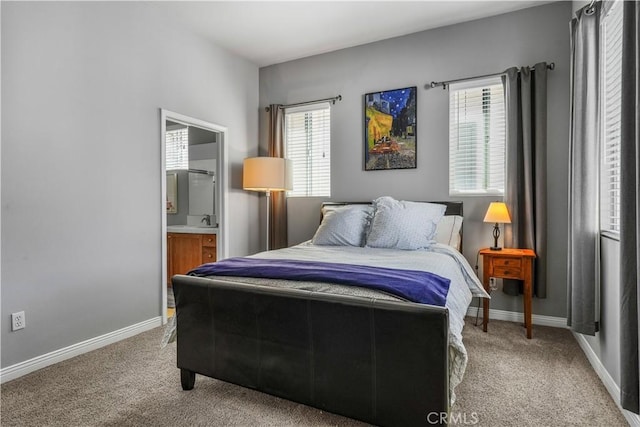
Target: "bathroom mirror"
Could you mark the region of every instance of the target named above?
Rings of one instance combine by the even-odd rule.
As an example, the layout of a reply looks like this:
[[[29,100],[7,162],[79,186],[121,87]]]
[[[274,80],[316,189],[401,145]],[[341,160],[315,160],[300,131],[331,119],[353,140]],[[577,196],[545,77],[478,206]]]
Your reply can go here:
[[[193,126],[166,120],[166,159],[167,181],[167,225],[185,225],[203,227],[217,227],[216,192],[217,188],[216,175],[218,133]],[[175,192],[169,191],[175,180]]]

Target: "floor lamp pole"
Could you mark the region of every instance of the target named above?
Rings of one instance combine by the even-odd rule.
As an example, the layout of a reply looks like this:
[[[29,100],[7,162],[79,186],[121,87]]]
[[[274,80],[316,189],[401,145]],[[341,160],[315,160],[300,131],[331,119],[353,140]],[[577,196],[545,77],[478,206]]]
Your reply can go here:
[[[266,193],[266,199],[267,211],[266,216],[267,220],[266,229],[266,250],[269,251],[270,249],[270,244],[269,240],[270,234],[270,196],[271,192],[266,190],[265,195]]]

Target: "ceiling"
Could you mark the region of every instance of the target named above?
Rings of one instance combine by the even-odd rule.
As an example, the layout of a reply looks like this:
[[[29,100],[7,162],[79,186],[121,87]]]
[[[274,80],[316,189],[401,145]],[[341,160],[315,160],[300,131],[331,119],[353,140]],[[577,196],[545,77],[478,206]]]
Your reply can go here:
[[[211,1],[189,2],[159,2],[155,4],[175,22],[179,23],[219,46],[249,60],[259,66],[265,66],[425,30],[509,12],[552,2],[539,0],[495,1],[424,1]]]

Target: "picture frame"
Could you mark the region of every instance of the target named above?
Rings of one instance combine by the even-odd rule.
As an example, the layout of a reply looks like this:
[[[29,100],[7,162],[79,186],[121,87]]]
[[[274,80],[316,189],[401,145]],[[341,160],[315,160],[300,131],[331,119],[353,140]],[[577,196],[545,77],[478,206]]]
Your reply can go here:
[[[417,86],[367,93],[364,97],[364,167],[365,171],[378,170],[407,169],[417,168]]]
[[[177,214],[178,210],[177,180],[177,172],[166,172],[166,214]]]

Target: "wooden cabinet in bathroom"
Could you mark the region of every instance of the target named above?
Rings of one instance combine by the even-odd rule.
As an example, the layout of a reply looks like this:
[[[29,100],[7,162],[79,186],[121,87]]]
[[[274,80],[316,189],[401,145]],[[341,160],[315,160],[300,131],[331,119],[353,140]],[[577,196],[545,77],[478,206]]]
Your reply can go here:
[[[202,263],[215,262],[217,259],[216,234],[203,234],[202,237]]]
[[[169,232],[167,235],[167,280],[170,285],[171,277],[177,274],[185,274],[192,269],[204,263],[215,262],[217,257],[216,238],[216,234],[205,234],[177,233]]]

